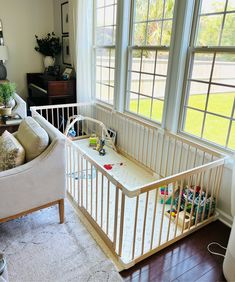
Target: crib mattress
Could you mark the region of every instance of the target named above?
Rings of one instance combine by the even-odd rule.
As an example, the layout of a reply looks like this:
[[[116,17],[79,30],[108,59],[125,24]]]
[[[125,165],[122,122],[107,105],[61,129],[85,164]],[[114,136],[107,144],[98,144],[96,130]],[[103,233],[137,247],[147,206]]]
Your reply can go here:
[[[89,139],[81,139],[74,142],[79,148],[82,152],[88,156],[94,161],[104,168],[104,165],[112,165],[112,169],[106,171],[111,175],[111,176],[128,190],[131,191],[135,190],[138,187],[150,183],[159,179],[158,175],[150,173],[150,172],[129,159],[120,154],[116,152],[111,148],[105,145],[105,149],[106,153],[104,156],[99,155],[99,154],[96,150],[89,146]]]

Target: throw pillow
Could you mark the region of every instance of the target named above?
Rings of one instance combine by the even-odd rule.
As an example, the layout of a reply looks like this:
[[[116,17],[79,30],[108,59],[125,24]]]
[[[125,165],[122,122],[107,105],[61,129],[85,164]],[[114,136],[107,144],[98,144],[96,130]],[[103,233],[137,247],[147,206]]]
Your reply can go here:
[[[49,143],[49,138],[47,132],[31,117],[26,117],[20,124],[19,128],[16,134],[16,137],[23,147],[24,147],[26,155],[26,161],[30,161],[32,160],[41,154],[47,147]]]
[[[25,151],[23,147],[22,146],[13,135],[6,130],[0,137],[0,171],[2,171],[13,168],[20,165],[24,163],[25,157]]]

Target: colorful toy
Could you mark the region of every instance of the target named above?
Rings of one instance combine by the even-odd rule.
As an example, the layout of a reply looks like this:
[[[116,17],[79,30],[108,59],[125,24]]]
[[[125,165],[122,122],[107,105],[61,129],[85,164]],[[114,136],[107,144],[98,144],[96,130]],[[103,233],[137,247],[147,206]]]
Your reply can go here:
[[[89,146],[92,147],[96,147],[98,142],[98,137],[94,134],[92,134],[89,139]]]
[[[171,193],[172,195],[172,190],[171,188],[167,186],[162,186],[164,187],[160,187],[159,191],[160,197],[160,203],[163,204],[165,200],[165,204],[171,204],[171,198],[172,200]]]

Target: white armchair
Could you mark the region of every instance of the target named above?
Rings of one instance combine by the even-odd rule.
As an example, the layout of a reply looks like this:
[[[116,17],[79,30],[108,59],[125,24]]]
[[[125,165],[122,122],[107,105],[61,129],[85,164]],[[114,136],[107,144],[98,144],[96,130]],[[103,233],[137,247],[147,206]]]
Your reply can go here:
[[[49,123],[42,116],[35,116],[34,119],[45,129],[49,136],[50,143],[46,150],[33,160],[15,168],[0,172],[0,222],[7,221],[27,214],[37,210],[58,204],[59,206],[60,223],[63,223],[64,219],[65,178],[65,144],[66,140],[63,134],[61,133]]]
[[[17,114],[19,115],[23,118],[25,118],[27,115],[27,107],[26,103],[19,95],[15,93],[14,97],[15,103],[15,105],[12,110],[13,114]]]

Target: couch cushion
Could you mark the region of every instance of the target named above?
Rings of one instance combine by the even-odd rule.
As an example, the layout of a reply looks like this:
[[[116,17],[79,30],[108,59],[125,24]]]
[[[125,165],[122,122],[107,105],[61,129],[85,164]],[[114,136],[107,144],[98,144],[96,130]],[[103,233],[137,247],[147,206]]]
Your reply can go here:
[[[24,163],[25,159],[25,151],[23,147],[17,140],[13,135],[6,130],[0,137],[0,171],[2,171],[13,168],[20,165]]]
[[[47,132],[31,117],[26,117],[21,123],[19,127],[17,134],[16,132],[16,137],[23,147],[24,147],[26,155],[26,161],[30,161],[32,160],[41,154],[47,147],[49,143],[49,138]]]

